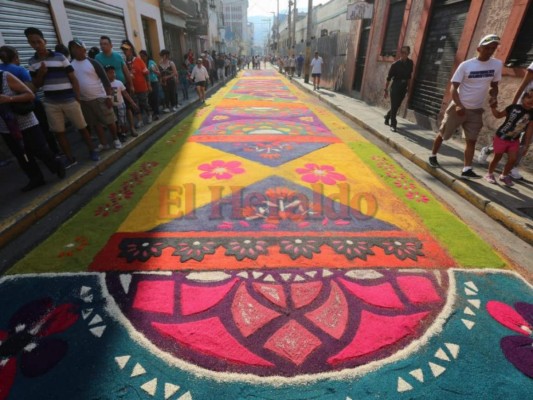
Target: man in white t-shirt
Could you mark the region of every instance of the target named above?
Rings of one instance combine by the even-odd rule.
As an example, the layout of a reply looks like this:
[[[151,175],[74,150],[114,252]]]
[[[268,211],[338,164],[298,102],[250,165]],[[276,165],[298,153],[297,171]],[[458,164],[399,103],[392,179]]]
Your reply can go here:
[[[320,58],[318,51],[314,52],[314,57],[311,61],[310,65],[312,69],[311,74],[313,78],[313,82],[314,90],[319,90],[320,88],[320,81],[322,70],[323,60],[321,56]]]
[[[472,164],[476,141],[483,124],[482,118],[484,101],[490,86],[490,97],[495,100],[498,94],[498,84],[501,79],[503,62],[492,57],[500,42],[500,38],[495,34],[484,36],[480,41],[477,48],[478,53],[476,57],[461,63],[451,79],[452,84],[451,91],[452,99],[446,111],[437,136],[433,142],[432,154],[429,158],[429,164],[435,168],[440,166],[437,160],[437,154],[443,141],[450,139],[458,127],[462,127],[466,143],[464,154],[464,166],[461,174],[461,178],[481,178],[472,170]]]
[[[83,42],[77,39],[75,39],[69,42],[69,50],[73,58],[71,64],[74,70],[74,73],[79,82],[80,96],[80,104],[86,121],[90,121],[91,125],[95,127],[100,143],[98,150],[109,148],[103,130],[102,126],[107,126],[113,138],[114,147],[118,149],[122,148],[122,144],[118,138],[113,109],[111,84],[103,67],[99,62],[88,58],[86,54],[86,48]]]

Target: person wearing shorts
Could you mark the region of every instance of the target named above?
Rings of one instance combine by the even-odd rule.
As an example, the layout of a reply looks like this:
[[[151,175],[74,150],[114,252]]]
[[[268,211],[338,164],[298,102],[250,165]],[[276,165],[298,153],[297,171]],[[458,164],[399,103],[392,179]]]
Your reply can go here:
[[[109,148],[104,132],[103,126],[107,127],[112,136],[113,144],[116,149],[122,148],[122,144],[118,138],[113,109],[113,105],[111,97],[112,93],[111,85],[102,65],[98,62],[88,57],[86,47],[82,41],[78,39],[74,39],[68,43],[69,50],[72,55],[73,59],[71,63],[79,83],[80,97],[80,104],[86,121],[90,121],[95,128],[100,142],[98,149],[100,150]]]
[[[497,99],[498,91],[498,84],[501,79],[503,62],[492,57],[501,41],[497,35],[491,34],[481,38],[477,48],[477,56],[461,63],[455,72],[451,80],[452,85],[451,90],[452,100],[447,108],[437,136],[432,144],[432,153],[428,161],[430,166],[436,168],[440,166],[437,160],[437,154],[443,142],[451,138],[457,128],[462,127],[466,142],[464,154],[464,166],[461,173],[461,178],[481,178],[472,170],[472,163],[475,151],[475,145],[480,131],[483,125],[482,119],[484,99],[490,86],[490,94],[493,99]]]
[[[320,57],[318,52],[314,52],[314,58],[312,59],[310,64],[311,68],[311,73],[313,80],[314,91],[315,90],[319,90],[320,88],[320,81],[322,69],[323,61],[322,57]]]
[[[195,84],[198,95],[201,102],[205,105],[205,92],[209,78],[209,74],[207,70],[203,64],[203,60],[201,58],[197,60],[196,66],[193,69],[191,73],[191,78]]]
[[[29,44],[36,52],[29,60],[29,69],[33,85],[37,89],[42,87],[44,92],[44,105],[50,128],[55,134],[62,150],[67,158],[67,168],[77,163],[72,153],[71,148],[65,133],[65,115],[80,132],[89,151],[90,159],[98,162],[99,156],[94,147],[79,102],[79,85],[72,66],[63,54],[46,49],[46,41],[41,31],[34,27],[29,27],[24,32]]]
[[[112,91],[112,99],[115,116],[117,120],[117,127],[119,134],[119,138],[121,142],[125,142],[127,138],[128,127],[126,101],[130,105],[131,109],[138,111],[138,108],[134,101],[129,94],[124,84],[120,80],[116,79],[115,67],[112,65],[106,65],[104,68],[111,85]]]
[[[489,183],[496,184],[496,180],[494,176],[494,172],[503,155],[507,153],[508,157],[507,162],[499,179],[502,182],[507,186],[513,186],[512,179],[510,173],[516,162],[520,147],[520,136],[525,130],[524,143],[524,150],[523,155],[527,154],[533,133],[533,88],[524,94],[522,98],[522,104],[512,104],[501,111],[496,110],[497,103],[494,99],[491,103],[492,114],[496,118],[506,118],[503,124],[497,129],[496,134],[493,139],[494,157],[489,165],[488,172],[485,178]]]

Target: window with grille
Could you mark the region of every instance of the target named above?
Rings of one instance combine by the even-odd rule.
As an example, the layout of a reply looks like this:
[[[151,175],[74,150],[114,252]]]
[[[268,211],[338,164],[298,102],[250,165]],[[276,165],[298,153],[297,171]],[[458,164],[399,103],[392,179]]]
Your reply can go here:
[[[528,67],[533,61],[533,4],[530,4],[526,15],[517,34],[513,48],[506,62],[506,67]]]
[[[389,10],[386,29],[382,47],[381,56],[396,56],[401,30],[406,4],[406,0],[391,0]]]

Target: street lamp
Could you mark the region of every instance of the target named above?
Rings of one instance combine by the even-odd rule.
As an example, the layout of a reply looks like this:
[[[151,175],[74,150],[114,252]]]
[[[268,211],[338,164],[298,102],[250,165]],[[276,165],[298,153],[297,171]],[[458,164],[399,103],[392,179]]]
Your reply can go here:
[[[271,20],[269,19],[262,19],[261,21],[264,23],[268,23],[268,35],[267,40],[268,38],[268,44],[270,43],[271,27]],[[266,47],[269,51],[269,45],[266,45]],[[265,55],[267,54],[267,51],[264,51]]]

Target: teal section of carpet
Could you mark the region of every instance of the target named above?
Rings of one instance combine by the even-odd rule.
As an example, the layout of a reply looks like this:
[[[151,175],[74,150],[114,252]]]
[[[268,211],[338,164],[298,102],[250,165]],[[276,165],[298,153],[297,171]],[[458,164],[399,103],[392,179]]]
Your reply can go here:
[[[15,279],[4,279],[0,284],[0,299],[2,306],[0,317],[0,331],[6,333],[10,320],[20,307],[36,299],[49,297],[55,305],[72,304],[79,312],[77,321],[64,331],[44,337],[64,340],[69,346],[64,357],[44,375],[37,377],[25,377],[22,372],[23,348],[16,355],[17,371],[7,399],[165,399],[165,391],[180,386],[169,398],[185,400],[228,399],[427,399],[503,399],[526,398],[531,394],[532,380],[514,368],[501,351],[499,344],[502,337],[517,334],[501,325],[488,314],[485,307],[488,301],[498,301],[511,306],[517,302],[533,303],[533,290],[515,274],[453,271],[456,281],[456,295],[450,315],[445,320],[441,331],[435,332],[427,342],[401,360],[388,363],[360,376],[347,377],[344,372],[331,378],[314,380],[300,384],[261,384],[232,381],[217,381],[211,377],[202,377],[168,364],[146,347],[134,340],[124,325],[108,312],[107,305],[112,303],[102,295],[99,276],[89,274],[49,277],[19,277]],[[408,385],[401,386],[404,392],[398,391],[400,379]],[[419,369],[423,376],[423,383],[416,378]],[[99,332],[97,328],[103,328],[100,337],[91,331]],[[464,321],[474,323],[469,330]],[[41,338],[36,340],[37,346],[41,344]]]

